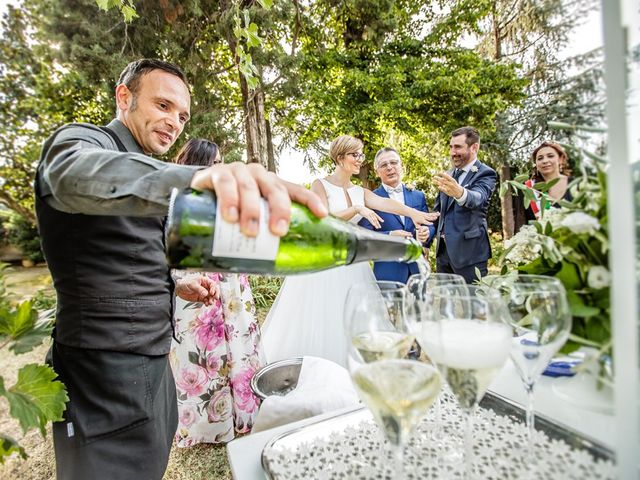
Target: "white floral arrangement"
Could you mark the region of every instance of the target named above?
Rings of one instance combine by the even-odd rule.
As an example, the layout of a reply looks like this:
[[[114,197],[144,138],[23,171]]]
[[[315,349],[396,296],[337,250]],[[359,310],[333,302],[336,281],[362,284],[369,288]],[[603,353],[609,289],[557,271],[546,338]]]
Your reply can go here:
[[[524,273],[554,276],[561,280],[565,287],[573,318],[572,333],[563,351],[568,352],[583,346],[596,348],[602,353],[609,353],[611,346],[610,297],[611,278],[608,266],[609,246],[607,224],[607,178],[602,166],[597,161],[592,172],[583,171],[582,175],[574,180],[569,187],[573,197],[572,201],[559,200],[560,208],[542,208],[540,219],[522,227],[516,235],[505,241],[505,251],[500,260],[504,274],[514,270]],[[510,189],[523,191],[525,199],[543,198],[543,202],[550,201],[546,193],[552,184],[537,183],[532,187],[524,186],[520,177],[515,180],[506,182],[502,189],[505,193]]]

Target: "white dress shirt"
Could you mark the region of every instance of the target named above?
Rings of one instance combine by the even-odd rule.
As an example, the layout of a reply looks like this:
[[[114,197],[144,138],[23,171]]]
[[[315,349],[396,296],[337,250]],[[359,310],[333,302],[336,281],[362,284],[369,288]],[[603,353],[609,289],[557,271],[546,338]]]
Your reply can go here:
[[[462,172],[458,178],[457,181],[458,184],[462,185],[470,170],[476,163],[477,159],[472,159],[474,160],[470,162],[462,168]],[[467,190],[463,186],[463,193],[460,198],[454,199],[460,206],[464,205],[467,199],[468,194]]]
[[[406,206],[404,197],[403,184],[401,183],[395,188],[383,183],[382,184],[383,187],[388,194],[390,198]],[[400,215],[401,220],[403,224],[405,220],[404,216]]]

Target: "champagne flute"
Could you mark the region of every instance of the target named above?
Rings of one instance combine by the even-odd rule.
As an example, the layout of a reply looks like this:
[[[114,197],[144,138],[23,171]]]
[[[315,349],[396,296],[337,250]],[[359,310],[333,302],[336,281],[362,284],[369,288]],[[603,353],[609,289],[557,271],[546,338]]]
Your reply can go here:
[[[366,361],[371,361],[386,358],[402,358],[407,355],[414,341],[414,337],[409,331],[405,319],[407,304],[409,298],[405,285],[399,282],[383,281],[373,281],[354,284],[349,290],[345,299],[344,314],[346,332],[350,342],[357,348]]]
[[[405,358],[414,338],[406,330],[405,317],[412,314],[407,303],[410,299],[404,286],[397,288],[380,288],[379,282],[355,285],[350,289],[345,307],[345,332],[347,336],[347,364],[355,387],[360,397],[371,412],[376,422],[391,445],[395,466],[394,471],[397,479],[404,478],[403,450],[416,424],[424,416],[438,394],[441,384],[440,374],[432,365]]]
[[[438,287],[432,290],[432,316],[439,324],[439,339],[435,340],[434,335],[422,340],[434,354],[435,362],[446,367],[446,380],[465,416],[464,451],[465,479],[474,478],[472,441],[473,421],[475,411],[491,382],[504,365],[509,355],[512,333],[509,323],[509,314],[503,301],[498,293],[485,287],[455,285]]]
[[[434,288],[441,286],[458,286],[463,289],[467,283],[461,275],[449,273],[432,273],[427,275],[417,274],[410,276],[407,282],[407,289],[414,299],[414,315],[407,317],[413,319],[409,324],[409,329],[416,337],[417,342],[420,347],[439,370],[442,376],[446,380],[446,367],[434,361],[434,355],[429,351],[438,343],[430,340],[426,336],[439,336],[439,331],[433,324],[433,319],[431,315],[431,293]],[[442,440],[441,421],[442,399],[439,395],[434,406],[434,427],[432,431],[433,439]]]
[[[525,450],[528,464],[535,460],[535,448],[533,437],[535,427],[534,404],[534,386],[552,358],[565,343],[571,331],[571,315],[564,287],[558,279],[552,277],[536,275],[516,274],[514,275],[484,277],[483,282],[501,293],[507,304],[511,317],[513,333],[511,356],[527,393],[526,423],[527,429],[527,445]]]

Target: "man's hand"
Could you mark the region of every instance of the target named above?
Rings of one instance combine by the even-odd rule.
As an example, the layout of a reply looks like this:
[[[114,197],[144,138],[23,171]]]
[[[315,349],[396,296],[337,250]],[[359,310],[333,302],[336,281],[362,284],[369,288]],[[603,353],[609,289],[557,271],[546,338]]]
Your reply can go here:
[[[240,222],[241,231],[248,236],[254,236],[258,233],[260,212],[260,198],[264,197],[268,201],[270,211],[269,228],[272,233],[279,236],[285,235],[289,227],[292,200],[307,206],[317,217],[324,217],[329,213],[321,200],[316,194],[299,185],[284,181],[257,163],[246,164],[239,161],[228,164],[218,164],[196,172],[192,178],[191,187],[198,190],[210,190],[215,191],[224,219],[232,223]]]
[[[411,233],[404,230],[395,230],[389,232],[389,235],[398,236],[407,238],[411,238],[413,237]]]
[[[459,199],[464,193],[464,188],[458,184],[458,182],[451,176],[445,172],[444,172],[434,175],[436,181],[436,185],[439,190],[449,196],[455,199]]]
[[[424,226],[421,226],[416,229],[416,238],[420,243],[424,243],[428,240],[430,236],[430,232],[428,227]]]
[[[205,275],[191,275],[176,281],[175,294],[184,300],[188,301],[205,303],[207,306],[212,304],[219,296],[219,284]]]

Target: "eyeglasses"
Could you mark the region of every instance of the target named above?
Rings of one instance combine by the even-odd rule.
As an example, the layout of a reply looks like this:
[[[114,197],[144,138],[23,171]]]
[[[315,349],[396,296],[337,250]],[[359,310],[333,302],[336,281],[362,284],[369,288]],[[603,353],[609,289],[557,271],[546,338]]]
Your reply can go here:
[[[350,155],[354,158],[358,160],[365,160],[365,158],[366,158],[364,153],[352,152],[348,153],[345,155]]]
[[[395,168],[399,166],[400,165],[400,161],[396,160],[390,160],[392,161],[383,162],[379,163],[377,167],[375,168],[380,169],[385,169],[389,167]]]

